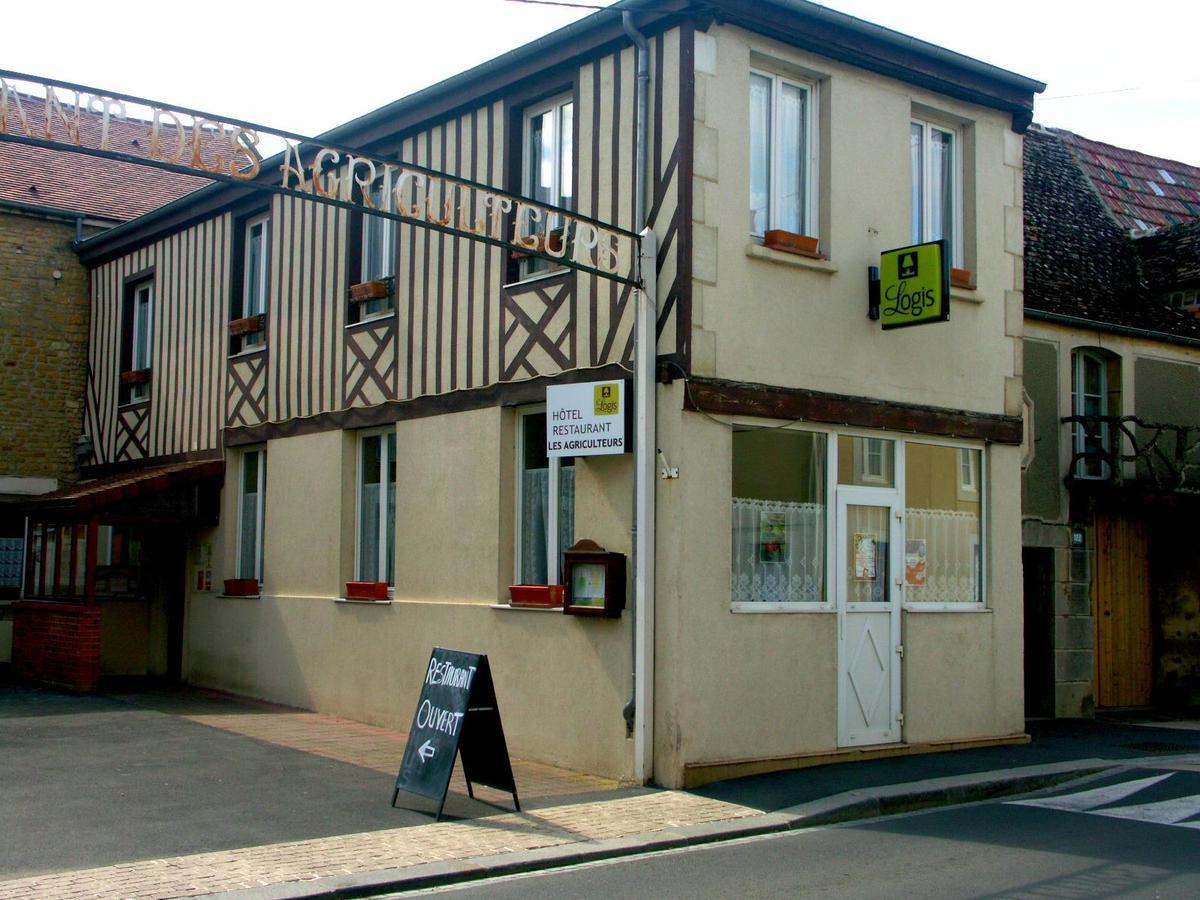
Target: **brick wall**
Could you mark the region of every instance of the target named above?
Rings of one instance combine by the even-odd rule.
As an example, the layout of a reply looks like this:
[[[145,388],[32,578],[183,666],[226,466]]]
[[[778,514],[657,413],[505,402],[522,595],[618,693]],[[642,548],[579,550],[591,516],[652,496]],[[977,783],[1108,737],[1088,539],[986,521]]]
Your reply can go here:
[[[101,632],[99,607],[64,603],[25,601],[13,605],[13,672],[19,679],[65,687],[80,691],[94,691],[100,678]]]
[[[73,445],[81,430],[85,383],[88,316],[87,274],[70,247],[76,233],[72,223],[0,211],[0,476],[57,478],[63,484],[77,479]]]

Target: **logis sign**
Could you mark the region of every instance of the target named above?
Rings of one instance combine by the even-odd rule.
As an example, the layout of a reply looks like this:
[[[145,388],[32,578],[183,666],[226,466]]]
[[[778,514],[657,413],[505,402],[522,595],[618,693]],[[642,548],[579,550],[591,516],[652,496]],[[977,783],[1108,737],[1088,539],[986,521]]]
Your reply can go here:
[[[626,436],[626,419],[628,410],[624,380],[617,380],[551,386],[547,388],[546,437],[547,457],[565,457],[621,454],[628,451]]]
[[[154,166],[319,201],[496,245],[636,286],[638,235],[566,210],[402,161],[371,156],[351,149],[290,133],[133,97],[0,70],[0,139]],[[113,121],[144,131],[136,155],[113,144]],[[283,152],[267,161],[259,149],[266,137],[283,146]],[[101,119],[97,130],[81,114],[85,110]],[[380,189],[382,205],[371,201],[372,189]]]
[[[950,308],[949,268],[944,241],[939,240],[883,252],[880,261],[880,316],[882,329],[886,330],[948,320]]]

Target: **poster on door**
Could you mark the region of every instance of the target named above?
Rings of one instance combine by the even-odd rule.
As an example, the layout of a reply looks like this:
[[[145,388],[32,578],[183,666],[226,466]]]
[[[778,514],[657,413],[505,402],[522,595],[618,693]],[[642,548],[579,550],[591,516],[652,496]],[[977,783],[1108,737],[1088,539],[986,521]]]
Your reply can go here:
[[[905,553],[905,584],[914,587],[925,587],[927,582],[927,542],[923,539],[912,539],[906,540]]]
[[[853,547],[854,579],[862,581],[874,581],[877,576],[877,536],[873,533],[853,533]]]

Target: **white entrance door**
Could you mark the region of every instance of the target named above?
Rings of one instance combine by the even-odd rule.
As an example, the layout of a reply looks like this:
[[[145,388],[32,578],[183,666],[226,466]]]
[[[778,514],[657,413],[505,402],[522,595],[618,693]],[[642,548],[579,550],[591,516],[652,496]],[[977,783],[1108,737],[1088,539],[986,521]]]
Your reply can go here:
[[[897,512],[899,501],[898,492],[888,489],[839,487],[837,510],[837,572],[839,746],[869,745],[897,742],[901,739],[900,628],[900,581],[903,575],[902,532]]]

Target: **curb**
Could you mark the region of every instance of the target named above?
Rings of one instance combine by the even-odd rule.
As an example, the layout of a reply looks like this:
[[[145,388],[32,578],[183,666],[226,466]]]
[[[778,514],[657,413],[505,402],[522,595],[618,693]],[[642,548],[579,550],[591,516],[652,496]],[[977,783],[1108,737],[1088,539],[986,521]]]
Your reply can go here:
[[[882,816],[1010,796],[1048,788],[1109,770],[1169,761],[1161,756],[1150,760],[1114,760],[1096,759],[981,773],[849,791],[777,811],[746,817],[592,842],[568,844],[509,853],[323,878],[304,882],[288,882],[204,896],[233,900],[300,900],[373,896],[386,891],[412,891],[661,851],[829,825]]]

